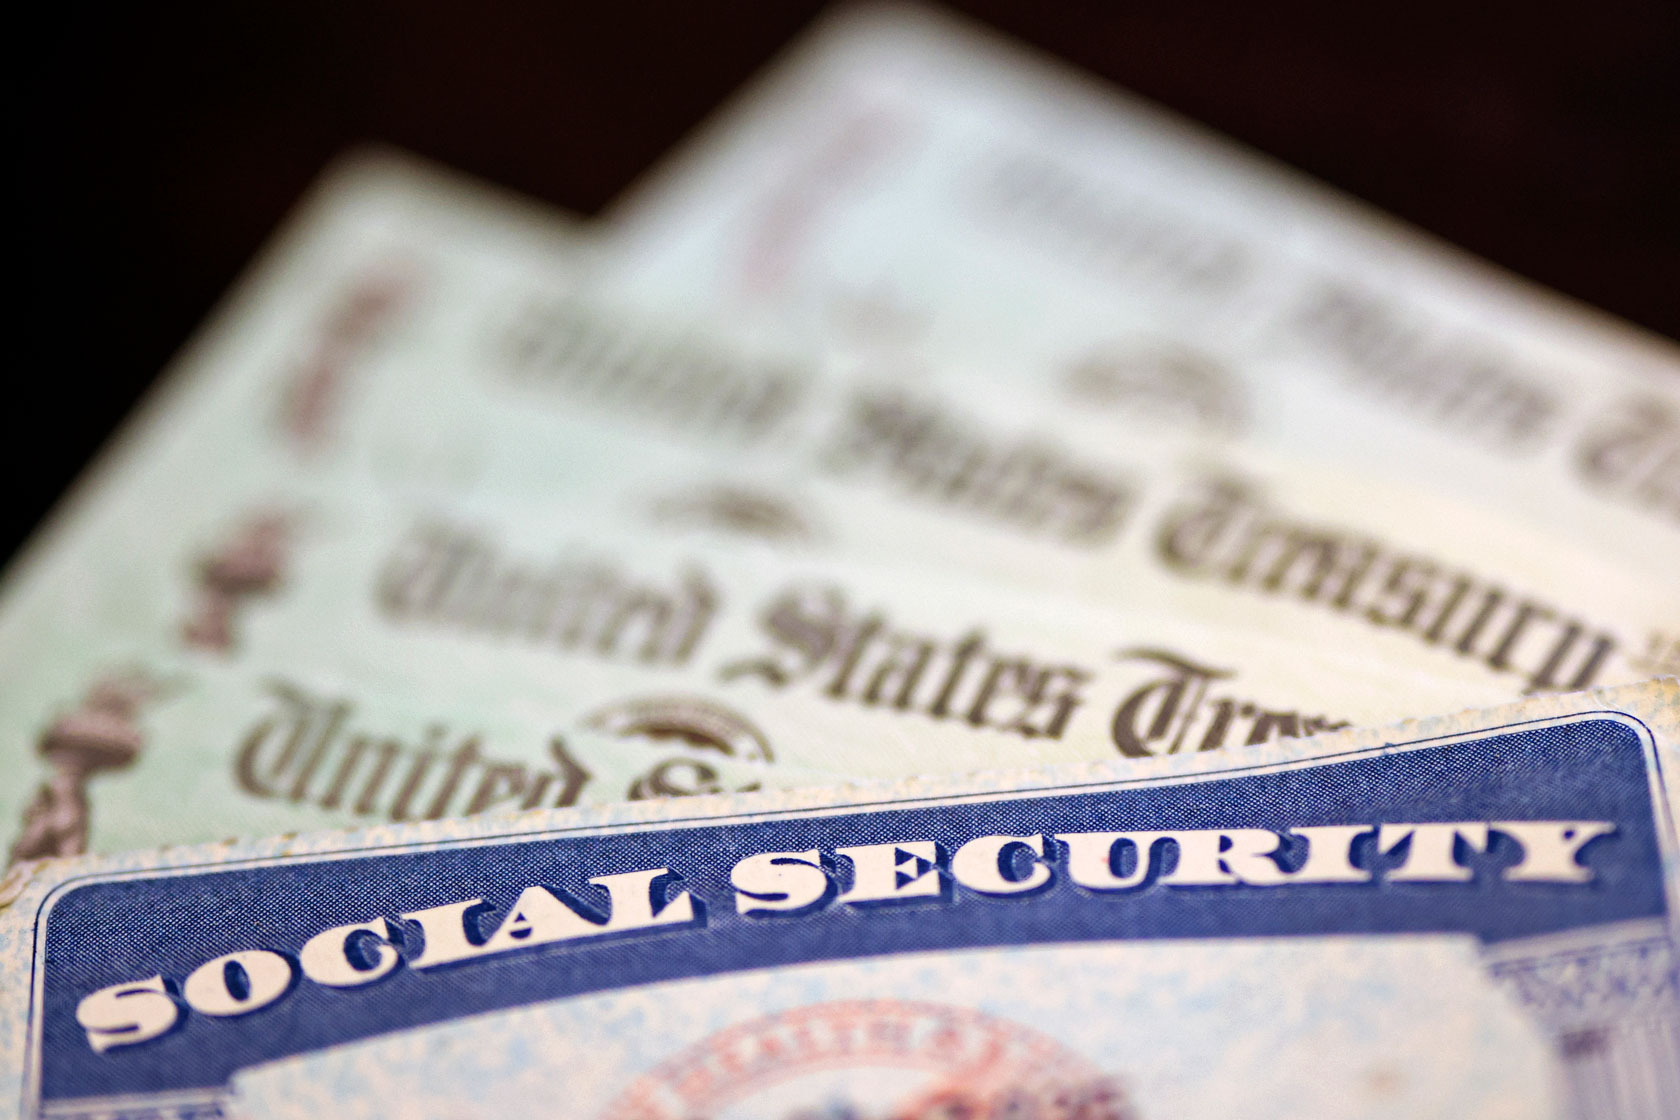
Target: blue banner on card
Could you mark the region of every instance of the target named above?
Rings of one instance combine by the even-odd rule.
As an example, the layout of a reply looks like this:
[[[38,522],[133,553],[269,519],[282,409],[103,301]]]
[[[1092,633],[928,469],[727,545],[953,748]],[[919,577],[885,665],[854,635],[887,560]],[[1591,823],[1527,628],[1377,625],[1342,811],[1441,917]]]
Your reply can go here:
[[[37,940],[39,1101],[180,1094],[222,1086],[242,1067],[405,1028],[574,994],[747,969],[886,953],[1094,940],[1462,931],[1491,944],[1667,914],[1646,740],[1623,718],[1585,717],[1438,743],[1360,751],[1313,762],[1253,768],[1234,755],[1227,769],[1193,778],[849,806],[843,810],[526,835],[452,845],[374,850],[66,884],[42,910]]]

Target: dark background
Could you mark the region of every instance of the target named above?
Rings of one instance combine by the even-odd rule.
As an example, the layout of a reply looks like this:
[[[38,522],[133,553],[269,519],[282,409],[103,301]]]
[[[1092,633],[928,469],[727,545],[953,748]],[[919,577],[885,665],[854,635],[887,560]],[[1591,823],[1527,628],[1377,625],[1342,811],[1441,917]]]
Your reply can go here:
[[[0,557],[9,556],[333,153],[360,139],[385,140],[587,215],[601,208],[816,16],[820,2],[617,1],[589,6],[485,0],[472,4],[295,2],[54,9],[43,32],[14,33],[20,242],[15,275],[27,295],[14,324],[25,340],[8,386]],[[976,0],[953,7],[1238,138],[1518,272],[1676,338],[1680,326],[1680,4],[1658,0],[1603,0],[1575,5],[1303,2],[1074,5]]]

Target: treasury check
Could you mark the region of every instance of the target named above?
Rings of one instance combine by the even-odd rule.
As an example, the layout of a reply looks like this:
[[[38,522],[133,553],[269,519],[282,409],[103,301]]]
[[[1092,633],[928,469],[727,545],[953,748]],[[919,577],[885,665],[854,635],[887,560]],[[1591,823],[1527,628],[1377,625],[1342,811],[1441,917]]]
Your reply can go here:
[[[129,567],[75,598],[80,572],[53,573],[63,586],[0,653],[8,699],[0,709],[0,766],[18,778],[0,788],[0,831],[14,860],[511,809],[1038,764],[1243,749],[1328,728],[1393,721],[1410,712],[1499,703],[1513,691],[1506,681],[1437,676],[1383,660],[1239,626],[1208,625],[1140,603],[1124,610],[925,572],[787,557],[766,549],[651,541],[584,524],[425,507],[406,513],[384,506],[307,512],[282,580],[265,595],[233,595],[191,580],[192,568],[158,560]],[[108,542],[111,556],[145,552],[144,526],[134,538]]]
[[[1201,750],[1657,673],[1674,660],[1674,599],[1551,542],[1508,531],[1484,513],[1448,517],[1443,504],[1249,460],[1198,465],[1075,437],[1071,421],[1019,422],[1020,409],[842,381],[716,332],[689,331],[575,292],[571,244],[517,207],[394,160],[360,161],[337,172],[8,578],[0,611],[1,720],[17,780],[0,789],[7,852],[25,858],[389,819],[808,781],[812,772],[849,777],[1075,758]],[[1087,596],[1098,610],[985,647],[992,619],[1041,614],[985,587],[915,617],[891,613],[917,594],[882,584],[790,607],[764,625],[805,668],[779,677],[726,674],[730,648],[713,637],[706,661],[670,655],[690,626],[707,631],[712,591],[653,558],[689,535],[761,540],[801,566],[844,556],[915,561]],[[434,615],[476,622],[400,628],[368,607],[378,569],[420,528],[378,512],[426,493],[487,506],[510,494],[651,531],[645,548],[611,544],[604,574],[554,555],[588,537],[569,525],[511,540],[498,530],[524,515],[455,513],[439,522],[433,564],[487,565],[503,585],[465,574]],[[794,592],[770,576],[734,594],[719,629]],[[880,726],[867,741],[900,744],[866,758],[815,734],[833,720],[846,745],[854,718]],[[1038,735],[1040,715],[1000,716],[1010,704],[1070,712]],[[501,627],[537,633],[520,652],[501,649]],[[573,628],[563,610],[617,612]],[[559,606],[513,602],[527,595],[557,595]],[[772,755],[790,737],[804,758]]]
[[[875,369],[669,316],[609,286],[583,287],[535,259],[523,269],[456,285],[460,294],[402,352],[391,355],[368,426],[369,438],[394,446],[423,432],[432,459],[459,469],[429,478],[431,492],[555,501],[639,520],[661,534],[691,528],[764,538],[784,546],[975,571],[1030,587],[1072,588],[1102,604],[1163,603],[1195,617],[1356,643],[1445,672],[1504,675],[1533,691],[1643,678],[1680,667],[1680,594],[1670,577],[1680,540],[1664,540],[1632,563],[1581,525],[1541,528],[1492,508],[1270,450],[1115,429],[1084,412],[995,385],[891,384]],[[413,488],[425,472],[402,470],[398,487]]]
[[[951,19],[912,7],[882,6],[840,11],[617,211],[613,271],[641,292],[723,306],[735,320],[766,313],[818,343],[922,379],[992,377],[1032,393],[1054,387],[1069,410],[1105,414],[1118,434],[1163,423],[1316,455],[1327,465],[1385,473],[1526,516],[1553,530],[1590,533],[1629,563],[1672,567],[1680,547],[1680,355],[1672,344],[1538,291],[1189,124]]]
[[[162,402],[138,420],[9,579],[0,611],[0,657],[29,663],[71,615],[132,633],[148,613],[189,593],[199,604],[151,632],[212,651],[225,647],[237,605],[290,595],[289,570],[356,519],[309,513],[369,493],[380,501],[535,502],[609,524],[642,526],[651,540],[690,534],[760,540],[796,558],[829,555],[957,570],[1087,597],[1104,610],[1174,612],[1208,625],[1258,629],[1416,672],[1505,687],[1464,701],[1633,680],[1672,671],[1680,659],[1680,589],[1606,564],[1590,534],[1539,533],[1481,508],[1259,452],[1233,452],[1104,431],[1101,424],[1001,392],[890,389],[868,376],[593,291],[564,238],[537,236],[519,208],[390,159],[341,169],[242,295],[189,353]],[[361,280],[391,260],[412,262],[401,271],[416,294],[352,346]],[[50,697],[15,684],[5,703],[30,721]],[[312,401],[304,428],[295,427],[297,392]]]
[[[0,1094],[29,1117],[170,1116],[498,1117],[540,1111],[591,1120],[822,1116],[929,1117],[1661,1116],[1680,1092],[1674,908],[1680,889],[1673,772],[1680,759],[1680,686],[1669,680],[1216,755],[775,794],[766,793],[427,824],[21,866],[13,872],[0,925]]]

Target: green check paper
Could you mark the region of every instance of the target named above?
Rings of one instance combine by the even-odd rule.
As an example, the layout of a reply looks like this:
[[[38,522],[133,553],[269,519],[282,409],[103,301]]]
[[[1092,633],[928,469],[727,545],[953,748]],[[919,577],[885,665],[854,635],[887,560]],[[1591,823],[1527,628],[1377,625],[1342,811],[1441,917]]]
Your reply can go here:
[[[14,859],[475,810],[920,771],[1206,750],[1657,673],[1673,667],[1675,586],[1618,570],[1612,559],[1414,490],[1328,476],[1279,456],[1144,440],[1119,449],[1046,406],[1035,420],[977,393],[957,398],[884,389],[864,375],[711,327],[662,325],[648,302],[588,281],[591,253],[513,204],[388,158],[349,164],[320,194],[10,578],[0,618],[0,658],[10,686],[0,716],[17,780],[0,791]],[[294,768],[324,735],[324,760],[300,773],[261,778],[252,736],[295,724]],[[607,375],[649,352],[666,354],[645,384],[612,385]],[[710,418],[668,410],[688,398],[717,406]]]

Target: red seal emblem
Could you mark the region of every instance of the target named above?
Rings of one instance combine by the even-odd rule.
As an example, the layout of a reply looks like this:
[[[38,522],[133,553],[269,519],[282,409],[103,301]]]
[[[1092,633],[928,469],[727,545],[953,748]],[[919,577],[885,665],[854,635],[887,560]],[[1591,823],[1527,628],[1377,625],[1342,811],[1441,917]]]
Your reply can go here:
[[[869,1000],[828,1002],[777,1013],[726,1029],[669,1059],[635,1081],[603,1114],[601,1120],[1099,1120],[1135,1120],[1118,1082],[1055,1038],[973,1009],[923,1002]]]

